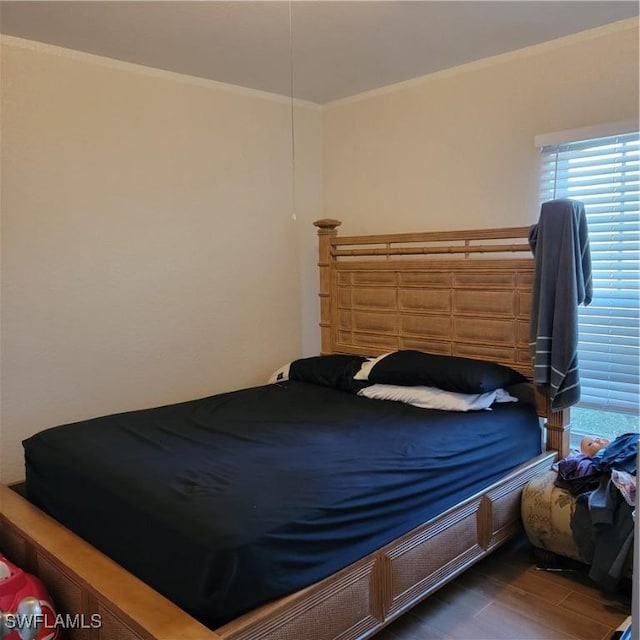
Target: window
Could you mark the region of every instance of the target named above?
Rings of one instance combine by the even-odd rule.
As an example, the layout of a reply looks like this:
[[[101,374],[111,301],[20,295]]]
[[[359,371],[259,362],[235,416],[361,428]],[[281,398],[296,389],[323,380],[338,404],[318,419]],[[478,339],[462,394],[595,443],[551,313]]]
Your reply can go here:
[[[593,300],[588,307],[579,307],[579,333],[578,356],[581,378],[581,401],[572,411],[572,430],[575,436],[593,433],[613,437],[621,433],[639,430],[638,407],[640,389],[639,304],[640,232],[639,133],[635,132],[541,145],[541,202],[556,198],[571,198],[584,202],[588,222],[592,262]]]

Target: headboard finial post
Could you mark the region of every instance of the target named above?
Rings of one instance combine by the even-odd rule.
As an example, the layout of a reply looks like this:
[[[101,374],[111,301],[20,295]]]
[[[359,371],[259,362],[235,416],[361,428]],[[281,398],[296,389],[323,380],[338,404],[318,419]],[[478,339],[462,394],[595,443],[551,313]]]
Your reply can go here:
[[[331,241],[337,234],[337,227],[341,225],[341,221],[327,218],[315,221],[313,224],[318,227],[319,253],[319,260],[318,264],[319,268],[320,325],[321,331],[321,353],[326,354],[331,353],[332,349],[331,344],[331,299],[330,295],[331,287],[331,266],[332,260]]]
[[[325,218],[313,222],[314,226],[318,227],[318,235],[336,235],[337,233],[336,228],[342,224],[341,221],[335,219]]]

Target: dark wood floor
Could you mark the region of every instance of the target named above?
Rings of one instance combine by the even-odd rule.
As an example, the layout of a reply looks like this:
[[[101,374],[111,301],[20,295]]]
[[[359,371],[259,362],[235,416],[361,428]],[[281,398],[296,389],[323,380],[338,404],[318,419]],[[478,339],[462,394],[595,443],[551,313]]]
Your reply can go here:
[[[630,614],[630,598],[627,590],[623,589],[616,595],[605,595],[589,581],[584,571],[550,572],[537,569],[527,540],[524,536],[505,545],[387,627],[376,636],[374,640],[564,640],[569,638],[583,640],[608,640]]]

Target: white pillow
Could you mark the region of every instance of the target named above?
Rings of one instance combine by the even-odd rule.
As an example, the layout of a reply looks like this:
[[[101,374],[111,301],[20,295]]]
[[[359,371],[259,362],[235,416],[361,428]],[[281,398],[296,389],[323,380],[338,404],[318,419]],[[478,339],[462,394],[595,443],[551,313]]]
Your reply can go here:
[[[354,380],[362,380],[366,381],[372,368],[381,360],[389,355],[394,352],[389,352],[374,358],[370,358],[362,364],[360,369],[354,376]]]
[[[291,361],[278,369],[272,374],[268,381],[268,384],[276,384],[276,383],[288,381],[289,377],[289,372]]]
[[[374,384],[359,391],[358,395],[373,399],[399,401],[421,408],[451,411],[465,411],[489,409],[494,402],[517,402],[518,400],[503,389],[499,389],[481,394],[467,394],[445,391],[435,387],[417,386],[405,386]]]

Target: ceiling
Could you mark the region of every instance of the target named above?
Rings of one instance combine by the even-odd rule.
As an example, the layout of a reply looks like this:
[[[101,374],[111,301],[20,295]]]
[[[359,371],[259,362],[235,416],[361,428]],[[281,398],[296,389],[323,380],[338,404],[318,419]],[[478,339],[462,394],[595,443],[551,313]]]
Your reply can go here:
[[[606,0],[530,1],[325,1],[319,0],[267,1],[59,1],[0,1],[0,29],[2,33],[180,73],[290,96],[292,87],[294,97],[322,104],[355,94],[638,15],[639,2]]]

